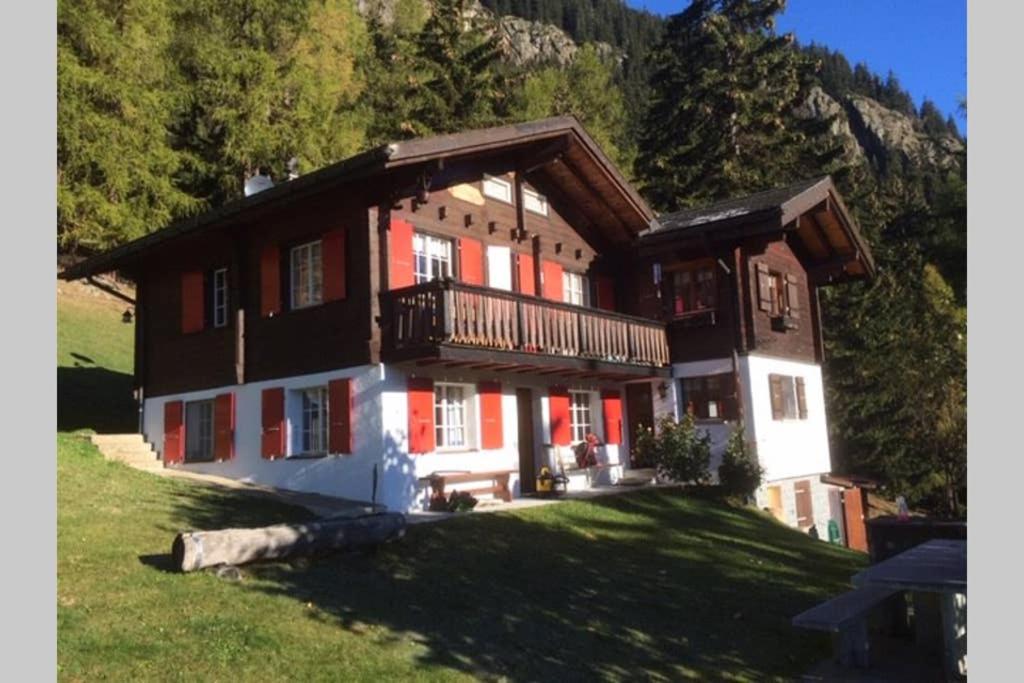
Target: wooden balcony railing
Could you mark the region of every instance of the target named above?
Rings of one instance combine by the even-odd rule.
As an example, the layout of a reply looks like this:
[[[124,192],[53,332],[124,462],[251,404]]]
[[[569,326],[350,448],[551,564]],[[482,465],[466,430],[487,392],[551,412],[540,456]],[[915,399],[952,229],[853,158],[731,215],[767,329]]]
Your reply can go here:
[[[638,365],[665,366],[670,361],[664,323],[498,290],[449,281],[435,281],[382,293],[382,321],[385,348],[396,350],[442,344],[451,344],[521,352],[571,356]]]

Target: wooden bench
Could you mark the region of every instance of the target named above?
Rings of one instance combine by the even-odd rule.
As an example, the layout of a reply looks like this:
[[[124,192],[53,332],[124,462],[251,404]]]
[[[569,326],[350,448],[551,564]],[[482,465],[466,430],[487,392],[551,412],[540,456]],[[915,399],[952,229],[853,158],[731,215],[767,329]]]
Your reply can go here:
[[[868,634],[868,613],[899,591],[887,588],[871,587],[859,588],[822,603],[792,618],[792,625],[796,627],[829,632],[834,634],[835,654],[840,664],[847,667],[854,666],[865,668],[870,665],[870,646]]]
[[[512,498],[509,483],[510,476],[515,470],[503,470],[499,471],[440,473],[433,473],[427,478],[433,491],[434,497],[447,498],[445,488],[450,484],[484,481],[489,480],[493,482],[492,486],[487,486],[468,489],[464,490],[472,495],[490,493],[506,502],[511,502]]]

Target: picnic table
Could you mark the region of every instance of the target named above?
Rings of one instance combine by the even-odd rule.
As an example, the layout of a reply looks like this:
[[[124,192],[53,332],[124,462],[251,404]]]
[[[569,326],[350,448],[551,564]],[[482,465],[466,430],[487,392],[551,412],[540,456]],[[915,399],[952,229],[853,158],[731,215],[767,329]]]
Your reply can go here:
[[[947,675],[954,679],[966,675],[966,605],[967,583],[966,540],[935,539],[924,543],[869,567],[853,576],[852,583],[859,588],[870,588],[900,590],[909,592],[913,596],[915,617],[919,638],[923,640],[937,636],[941,639]],[[941,613],[941,634],[932,634],[933,625],[940,621],[936,612]]]

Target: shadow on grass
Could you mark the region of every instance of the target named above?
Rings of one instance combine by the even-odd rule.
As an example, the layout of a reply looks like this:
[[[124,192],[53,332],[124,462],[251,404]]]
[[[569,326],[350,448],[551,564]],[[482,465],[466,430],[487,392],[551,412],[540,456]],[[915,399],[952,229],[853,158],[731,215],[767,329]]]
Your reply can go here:
[[[135,432],[138,427],[137,405],[133,396],[133,380],[130,374],[117,372],[101,367],[74,367],[58,366],[57,371],[57,430],[62,431],[72,431],[89,427],[100,433]]]
[[[318,608],[312,617],[358,633],[369,623],[388,628],[396,638],[411,638],[423,644],[422,663],[450,667],[483,679],[548,680],[731,678],[758,680],[795,677],[828,653],[828,639],[793,631],[790,617],[848,586],[849,576],[860,567],[852,555],[796,534],[749,511],[686,498],[677,492],[643,491],[512,514],[473,515],[443,523],[411,527],[405,540],[385,547],[376,557],[337,556],[302,566],[279,564],[250,565],[247,569],[260,580],[239,588],[285,595]],[[209,511],[184,510],[186,517],[199,513],[205,525]]]

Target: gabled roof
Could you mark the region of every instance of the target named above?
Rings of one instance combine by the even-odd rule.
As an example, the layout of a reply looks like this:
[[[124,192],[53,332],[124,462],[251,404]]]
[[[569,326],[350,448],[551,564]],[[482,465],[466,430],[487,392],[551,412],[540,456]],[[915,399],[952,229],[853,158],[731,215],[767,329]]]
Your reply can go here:
[[[648,253],[658,245],[691,241],[723,241],[770,233],[794,232],[804,254],[818,264],[849,276],[873,276],[875,267],[870,249],[829,176],[823,176],[737,198],[725,200],[703,207],[687,209],[659,216],[640,236],[640,244],[648,247]]]
[[[575,117],[567,116],[385,144],[253,195],[231,201],[215,209],[175,223],[128,243],[91,257],[63,271],[60,278],[74,279],[122,268],[141,255],[180,237],[241,222],[259,211],[355,181],[401,169],[443,166],[446,160],[465,160],[508,151],[533,161],[523,172],[540,190],[561,193],[583,220],[621,241],[628,240],[646,228],[655,214],[603,152]]]

